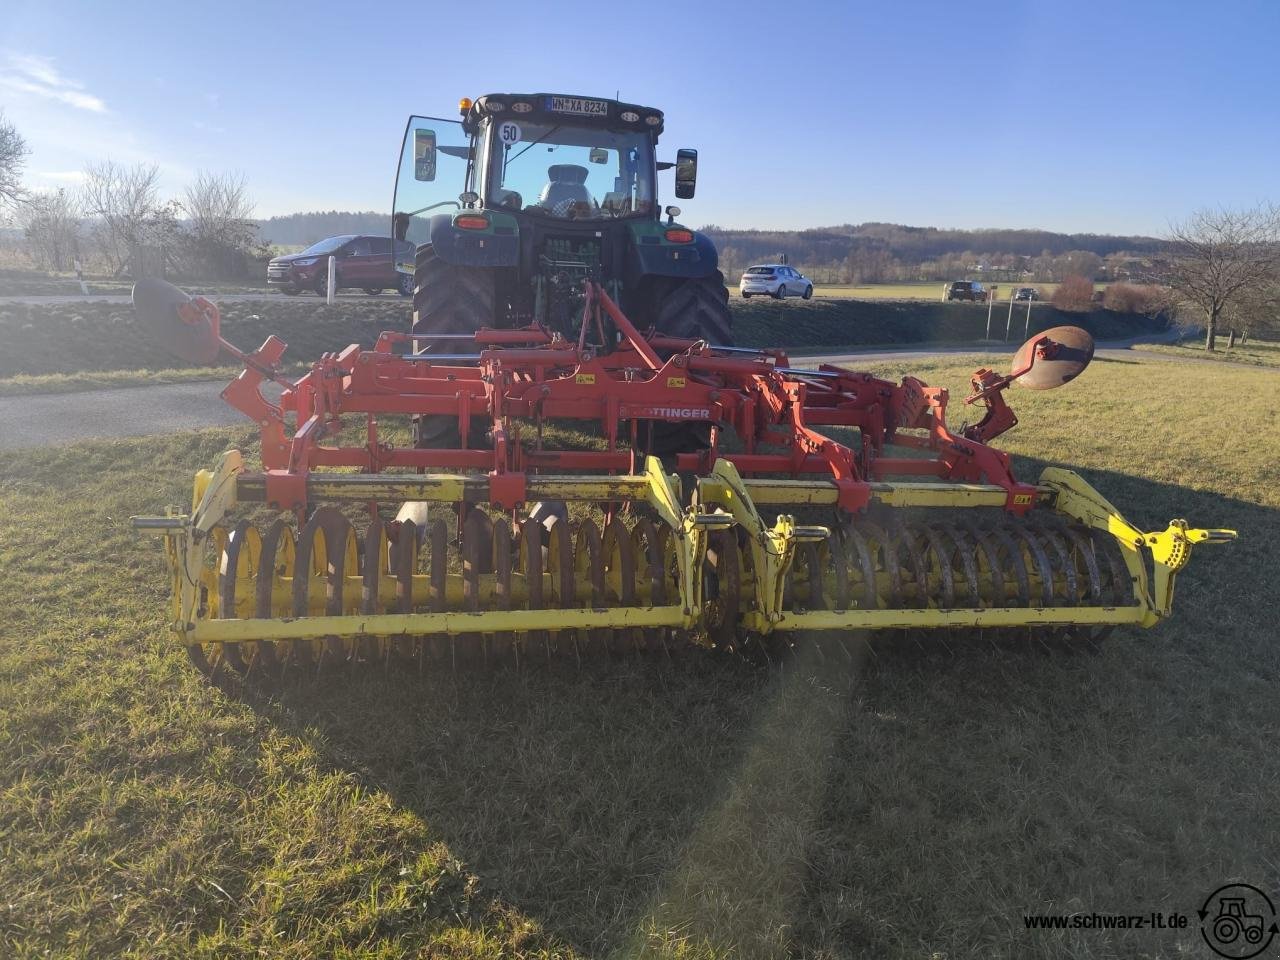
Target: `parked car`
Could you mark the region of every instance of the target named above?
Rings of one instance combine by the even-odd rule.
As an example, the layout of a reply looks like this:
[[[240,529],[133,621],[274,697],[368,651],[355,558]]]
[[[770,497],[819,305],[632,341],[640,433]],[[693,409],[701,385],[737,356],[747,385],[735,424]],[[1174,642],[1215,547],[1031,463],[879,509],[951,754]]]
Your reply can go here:
[[[813,284],[808,278],[789,266],[780,264],[752,265],[742,275],[740,282],[740,294],[745,299],[757,294],[772,296],[777,299],[783,299],[789,296],[799,296],[806,300],[811,298],[813,293]]]
[[[944,301],[971,301],[986,302],[989,294],[980,282],[972,281],[955,281],[947,285],[944,289]]]
[[[1038,290],[1033,287],[1020,287],[1015,290],[1013,299],[1017,301],[1038,301],[1040,297]]]
[[[344,235],[321,240],[300,253],[273,258],[268,265],[268,284],[294,296],[308,289],[325,296],[327,288],[328,257],[333,256],[336,260],[336,288],[360,288],[370,295],[377,295],[385,289],[395,289],[403,296],[411,296],[413,292],[413,277],[396,270],[395,259],[414,261],[413,243],[397,240],[393,257],[393,241],[388,237],[357,235]]]

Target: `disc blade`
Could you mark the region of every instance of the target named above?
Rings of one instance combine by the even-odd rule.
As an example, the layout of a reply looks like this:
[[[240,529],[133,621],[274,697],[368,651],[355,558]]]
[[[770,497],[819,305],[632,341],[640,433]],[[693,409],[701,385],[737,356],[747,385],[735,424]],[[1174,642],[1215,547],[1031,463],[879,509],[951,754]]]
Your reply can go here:
[[[1047,337],[1053,344],[1049,347],[1050,357],[1036,357],[1030,370],[1016,380],[1020,385],[1033,390],[1045,390],[1060,386],[1075,378],[1087,367],[1094,355],[1094,340],[1088,332],[1076,326],[1059,326],[1045,331],[1023,344],[1013,358],[1012,369],[1016,371],[1025,367],[1031,358],[1036,342],[1042,337]]]
[[[153,339],[168,352],[191,364],[206,365],[215,362],[221,349],[218,328],[207,315],[199,314],[196,322],[188,322],[179,314],[178,307],[192,299],[177,287],[157,278],[143,278],[134,284],[132,295],[136,316]]]

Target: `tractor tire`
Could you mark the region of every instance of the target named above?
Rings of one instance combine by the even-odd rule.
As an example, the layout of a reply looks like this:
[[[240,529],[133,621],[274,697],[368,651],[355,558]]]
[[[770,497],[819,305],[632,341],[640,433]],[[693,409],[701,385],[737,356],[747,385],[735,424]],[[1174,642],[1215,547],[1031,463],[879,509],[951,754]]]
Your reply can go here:
[[[717,271],[708,276],[677,281],[660,290],[652,314],[654,325],[659,332],[675,337],[705,340],[713,345],[732,346],[732,315],[728,305],[728,294],[721,271]],[[654,454],[664,459],[680,452],[692,452],[709,446],[710,428],[709,424],[653,421],[651,425],[651,447]]]
[[[430,245],[418,247],[415,264],[412,333],[423,337],[417,344],[417,350],[431,345],[430,335],[470,334],[484,327],[495,326],[495,272],[481,268],[451,265],[438,258]],[[419,416],[414,423],[414,442],[418,448],[459,448],[461,441],[456,418],[449,416]],[[444,353],[467,352],[467,346],[456,341],[445,340],[432,347],[433,351]],[[469,437],[469,447],[485,450],[491,442],[483,430],[472,430]]]
[[[732,346],[732,315],[728,305],[728,294],[721,272],[717,271],[707,277],[686,279],[669,284],[660,291],[651,316],[656,330],[669,336],[692,339],[703,339],[714,345]]]

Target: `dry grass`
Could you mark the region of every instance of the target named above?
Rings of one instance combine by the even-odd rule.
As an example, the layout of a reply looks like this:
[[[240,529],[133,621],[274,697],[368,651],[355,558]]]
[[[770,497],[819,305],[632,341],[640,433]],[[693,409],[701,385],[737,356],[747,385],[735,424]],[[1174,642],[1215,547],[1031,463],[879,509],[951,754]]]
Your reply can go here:
[[[854,285],[850,284],[827,284],[815,283],[814,295],[818,297],[847,298],[866,300],[910,300],[941,301],[946,283],[942,281],[906,282]],[[1052,282],[1012,281],[996,281],[998,301],[1007,304],[1008,299],[1017,288],[1027,286],[1035,287],[1046,300],[1051,297],[1058,284]],[[738,296],[736,278],[730,277],[732,296]],[[1108,284],[1096,283],[1095,289],[1102,292]],[[985,286],[990,287],[991,283],[983,281]]]
[[[1217,348],[1213,353],[1205,351],[1203,339],[1199,337],[1181,341],[1175,344],[1143,345],[1142,350],[1151,350],[1183,358],[1195,358],[1217,361],[1224,361],[1261,366],[1276,367],[1280,366],[1280,343],[1261,340],[1251,340],[1228,349],[1226,336],[1219,336]]]
[[[1177,619],[1153,632],[1121,631],[1096,655],[1051,654],[1040,648],[884,649],[863,675],[807,662],[768,672],[723,659],[550,668],[484,676],[332,675],[271,690],[212,686],[195,674],[164,633],[166,581],[158,543],[132,535],[126,517],[186,500],[191,472],[231,444],[253,449],[253,434],[233,429],[35,451],[0,466],[0,910],[0,953],[6,956],[270,957],[1150,957],[1202,951],[1193,917],[1190,931],[1025,931],[1026,912],[1194,910],[1215,886],[1236,877],[1275,891],[1280,827],[1273,808],[1280,764],[1267,739],[1280,723],[1274,626],[1280,437],[1267,371],[1190,364],[1100,362],[1067,390],[1015,396],[1022,424],[1008,439],[1025,475],[1041,461],[1075,465],[1139,523],[1160,527],[1171,516],[1241,528],[1244,541],[1198,553],[1180,587]],[[961,392],[971,366],[951,358],[911,370]]]

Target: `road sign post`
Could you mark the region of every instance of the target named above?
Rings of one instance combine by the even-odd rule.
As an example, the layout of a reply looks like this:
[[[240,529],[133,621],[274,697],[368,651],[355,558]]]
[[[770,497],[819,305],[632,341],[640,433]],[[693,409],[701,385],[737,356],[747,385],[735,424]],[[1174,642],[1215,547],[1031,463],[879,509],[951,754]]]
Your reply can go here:
[[[327,304],[333,305],[335,301],[336,267],[336,257],[330,256],[327,263]]]
[[[991,325],[992,313],[994,302],[998,293],[998,285],[992,285],[990,293],[988,297],[988,313],[985,339],[989,341],[991,338]]]

